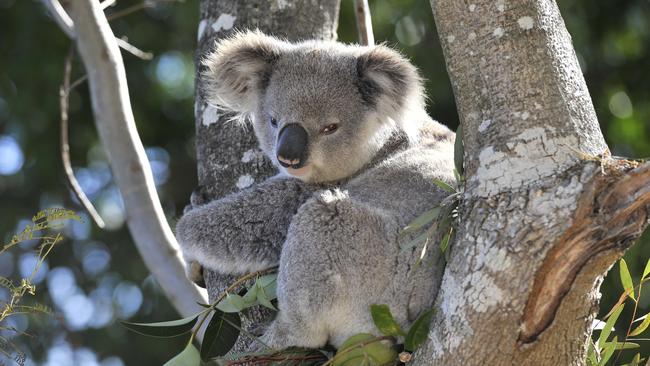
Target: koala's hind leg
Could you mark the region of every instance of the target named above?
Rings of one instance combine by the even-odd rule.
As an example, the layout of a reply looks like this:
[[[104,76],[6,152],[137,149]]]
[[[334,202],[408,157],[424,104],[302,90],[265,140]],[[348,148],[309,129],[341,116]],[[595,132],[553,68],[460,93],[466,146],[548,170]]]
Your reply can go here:
[[[291,224],[281,255],[278,282],[278,316],[262,339],[273,348],[285,348],[290,346],[321,347],[327,342],[339,347],[346,337],[361,332],[377,332],[371,320],[369,305],[378,302],[383,291],[389,284],[398,250],[395,238],[398,231],[390,216],[376,209],[355,201],[345,193],[338,191],[325,191],[302,205]]]

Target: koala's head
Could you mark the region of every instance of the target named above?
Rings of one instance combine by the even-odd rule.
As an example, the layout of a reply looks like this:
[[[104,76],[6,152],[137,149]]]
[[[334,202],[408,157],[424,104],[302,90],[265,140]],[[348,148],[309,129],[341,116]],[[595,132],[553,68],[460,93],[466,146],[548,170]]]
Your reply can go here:
[[[409,116],[423,111],[422,83],[415,67],[397,52],[385,46],[366,47],[345,45],[339,43],[314,41],[292,44],[254,31],[238,34],[217,44],[216,51],[204,60],[209,102],[251,118],[260,147],[279,168],[288,174],[308,182],[324,182],[340,180],[352,175],[369,162],[395,129],[400,128],[415,137],[418,120]]]

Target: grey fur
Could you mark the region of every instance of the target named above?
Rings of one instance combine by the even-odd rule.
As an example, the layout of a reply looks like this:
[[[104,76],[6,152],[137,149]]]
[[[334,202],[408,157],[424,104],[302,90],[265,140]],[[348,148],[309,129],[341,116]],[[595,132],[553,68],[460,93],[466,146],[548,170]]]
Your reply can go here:
[[[319,347],[328,342],[337,347],[349,336],[362,332],[377,333],[369,311],[370,304],[388,304],[398,322],[406,328],[422,311],[431,306],[440,282],[443,264],[438,245],[441,235],[434,237],[423,263],[414,269],[422,248],[399,248],[407,239],[399,236],[402,229],[422,212],[438,204],[446,195],[433,182],[434,178],[453,184],[453,133],[425,114],[421,81],[415,68],[398,53],[384,46],[364,47],[314,41],[292,44],[255,32],[246,32],[218,44],[217,51],[205,60],[212,102],[251,119],[261,148],[281,171],[279,175],[255,186],[190,210],[177,223],[177,236],[187,260],[224,273],[237,274],[279,265],[278,288],[279,313],[262,340],[276,349],[292,346]],[[297,123],[309,133],[307,169],[296,178],[290,175],[298,172],[280,167],[274,152],[279,130],[288,123]],[[321,128],[336,122],[340,126],[334,134],[320,134]],[[277,128],[268,123],[271,116],[277,119]],[[196,273],[197,265],[188,267]]]

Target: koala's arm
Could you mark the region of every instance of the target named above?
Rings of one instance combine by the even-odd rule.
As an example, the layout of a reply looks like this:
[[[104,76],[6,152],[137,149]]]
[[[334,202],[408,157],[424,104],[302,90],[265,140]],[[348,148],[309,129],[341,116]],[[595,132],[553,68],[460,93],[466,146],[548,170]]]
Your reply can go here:
[[[182,249],[185,259],[189,262],[195,261],[206,268],[227,274],[238,274],[265,269],[278,263],[281,249],[291,220],[298,209],[313,193],[318,187],[307,185],[300,180],[274,177],[257,185],[190,210],[178,222],[176,228],[176,236]]]

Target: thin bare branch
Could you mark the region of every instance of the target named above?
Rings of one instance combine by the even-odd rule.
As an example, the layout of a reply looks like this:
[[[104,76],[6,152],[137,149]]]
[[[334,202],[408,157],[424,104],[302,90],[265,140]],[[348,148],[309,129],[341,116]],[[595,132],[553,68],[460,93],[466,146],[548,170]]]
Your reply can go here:
[[[104,10],[116,4],[116,0],[106,0],[102,2],[101,2],[100,6],[102,10]]]
[[[152,53],[143,51],[132,45],[125,39],[123,38],[116,38],[116,41],[120,47],[121,48],[135,56],[143,60],[150,60],[154,57]]]
[[[143,9],[153,7],[154,5],[153,3],[146,1],[136,4],[120,10],[114,12],[107,16],[108,21],[112,21],[119,18],[126,16]]]
[[[42,0],[43,4],[48,8],[50,14],[54,20],[69,38],[73,39],[76,38],[74,24],[66,10],[59,0]],[[145,60],[150,60],[153,58],[153,54],[143,51],[132,45],[125,39],[117,39],[118,44],[121,48],[139,58]],[[131,6],[112,14],[107,18],[110,20],[116,19],[142,9],[149,7],[153,7],[155,3],[148,1],[147,1]],[[103,10],[116,4],[116,0],[106,0],[100,4],[101,9]],[[173,1],[177,0],[169,0]]]
[[[58,0],[42,0],[43,4],[45,5],[53,19],[65,34],[71,39],[75,38],[74,25],[70,17],[66,11]]]
[[[104,221],[96,210],[92,203],[84,193],[74,174],[71,163],[70,154],[68,124],[69,120],[68,116],[69,94],[72,89],[70,81],[72,65],[73,51],[73,47],[71,47],[66,58],[64,69],[64,79],[59,91],[60,111],[60,149],[62,161],[65,173],[71,188],[77,198],[86,210],[92,219],[98,227],[103,229],[105,225]],[[80,82],[74,85],[79,85]]]
[[[368,3],[368,0],[355,0],[355,14],[357,26],[359,37],[359,43],[362,45],[367,45],[369,46],[374,45],[374,38],[370,11]]]

